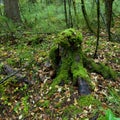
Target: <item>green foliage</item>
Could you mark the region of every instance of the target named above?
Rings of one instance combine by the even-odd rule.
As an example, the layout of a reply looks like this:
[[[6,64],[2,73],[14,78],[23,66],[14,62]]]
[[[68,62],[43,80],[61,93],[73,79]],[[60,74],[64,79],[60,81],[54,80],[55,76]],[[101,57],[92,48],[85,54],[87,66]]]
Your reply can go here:
[[[26,28],[31,29],[32,27],[32,31],[39,32],[49,32],[47,33],[52,32],[59,31],[64,28],[65,24],[64,22],[59,19],[64,19],[64,14],[60,12],[63,11],[62,8],[62,6],[56,6],[53,4],[51,4],[48,6],[47,7],[45,3],[41,3],[41,1],[37,1],[39,2],[32,4],[28,3],[24,3],[24,5],[21,1],[21,9],[22,19],[24,24]],[[60,18],[61,17],[63,18]]]
[[[109,109],[107,110],[106,111],[106,115],[105,116],[106,120],[120,120],[120,118],[116,118],[112,111]]]
[[[22,35],[21,34],[22,29],[23,31],[22,24],[19,24],[15,23],[10,19],[4,16],[0,16],[0,35],[2,39],[2,37],[5,38],[4,41],[0,41],[2,42],[6,42],[6,40],[9,44],[10,41],[8,41],[8,39],[11,40],[13,40],[13,41],[17,38],[21,38]]]
[[[62,2],[56,0],[56,1],[49,3],[51,4],[46,4],[46,2],[44,1],[37,0],[37,2],[33,4],[32,4],[26,0],[21,0],[19,1],[20,5],[21,17],[23,22],[23,26],[31,31],[38,32],[44,32],[42,33],[49,32],[58,32],[66,28],[65,21],[64,10]],[[85,4],[88,16],[89,16],[90,22],[93,27],[96,28],[97,21],[96,18],[96,5],[95,1],[85,1]],[[83,29],[86,25],[85,21],[82,14],[81,5],[80,1],[76,1],[77,14],[78,18],[77,18],[78,20],[76,21],[76,17],[75,17],[73,5],[71,12],[72,12],[72,16],[74,27],[76,27],[76,23],[80,28],[82,27]],[[16,27],[12,27],[15,25],[11,25],[14,23],[10,23],[10,20],[6,20],[3,20],[6,18],[2,18],[5,16],[2,16],[0,18],[0,25],[4,26],[0,28],[5,29],[4,31],[7,33],[7,31],[15,31]],[[118,14],[120,10],[118,4],[119,4],[119,0],[115,0],[117,1],[114,1],[113,9],[114,13],[117,12],[117,14]],[[101,11],[103,15],[104,13],[104,3],[101,2]],[[0,6],[1,14],[3,15],[4,7],[2,3]],[[7,21],[7,24],[9,24],[9,29],[8,27],[5,27],[6,25],[6,21]],[[81,22],[76,22],[78,21],[80,21]],[[67,7],[68,9],[68,4]]]
[[[20,103],[21,102],[17,102],[14,108],[14,112],[18,114],[19,113]]]
[[[5,87],[2,85],[0,85],[0,97],[3,95],[5,95]]]
[[[116,108],[117,113],[118,112],[120,112],[120,101],[119,90],[115,89],[110,87],[108,90],[108,94],[109,93],[106,97],[107,101],[112,105],[115,107],[111,107],[111,110],[114,112]]]
[[[80,96],[78,100],[78,103],[81,107],[93,105],[98,106],[102,105],[101,104],[101,102],[97,99],[95,99],[92,95],[88,95],[86,96]]]
[[[1,34],[3,32],[7,32],[5,33],[9,32],[12,33],[10,32],[15,32],[16,31],[16,27],[14,23],[9,19],[4,16],[0,16],[0,28]]]
[[[46,108],[49,108],[50,104],[50,101],[48,100],[42,100],[44,101],[40,101],[37,103],[37,107],[38,106]]]
[[[21,100],[23,107],[23,114],[26,114],[24,115],[28,114],[29,109],[29,105],[28,101],[29,97],[27,96],[25,96],[21,98]]]
[[[4,6],[1,2],[0,4],[0,15],[3,15],[4,13]]]

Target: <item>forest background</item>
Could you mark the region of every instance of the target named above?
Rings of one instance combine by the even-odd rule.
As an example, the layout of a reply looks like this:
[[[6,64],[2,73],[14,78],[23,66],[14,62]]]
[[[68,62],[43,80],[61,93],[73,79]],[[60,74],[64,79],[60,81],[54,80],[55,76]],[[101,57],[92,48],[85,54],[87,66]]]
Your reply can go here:
[[[89,73],[95,85],[95,88],[91,96],[82,97],[78,96],[76,86],[72,86],[71,83],[67,85],[61,86],[57,86],[57,90],[51,97],[47,96],[50,89],[50,85],[53,78],[54,70],[50,67],[49,58],[49,52],[51,47],[55,46],[54,39],[56,39],[58,33],[68,28],[73,28],[77,30],[83,34],[83,50],[88,57],[95,58],[94,61],[97,62],[102,62],[107,65],[114,69],[120,75],[120,43],[120,7],[119,9],[120,1],[118,0],[50,0],[5,0],[0,0],[0,110],[1,114],[0,115],[1,119],[46,119],[61,119],[65,120],[70,119],[79,119],[94,120],[94,118],[101,120],[119,119],[120,111],[120,82],[119,77],[116,81],[112,81],[109,79],[104,79],[101,75],[94,73]],[[6,66],[7,70],[2,70]],[[20,76],[19,82],[17,81]],[[18,77],[18,72],[20,75]]]

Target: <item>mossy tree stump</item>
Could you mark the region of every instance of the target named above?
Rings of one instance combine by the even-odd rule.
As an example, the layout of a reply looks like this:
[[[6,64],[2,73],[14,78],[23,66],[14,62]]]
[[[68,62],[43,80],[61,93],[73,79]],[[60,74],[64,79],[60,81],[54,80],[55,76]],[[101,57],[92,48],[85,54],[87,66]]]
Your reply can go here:
[[[89,94],[91,93],[91,89],[95,88],[94,87],[92,84],[91,80],[87,71],[87,69],[88,69],[93,72],[96,72],[102,75],[104,76],[102,77],[116,79],[116,74],[110,67],[103,65],[105,64],[99,63],[99,64],[94,62],[92,59],[86,57],[82,51],[82,34],[73,29],[67,29],[59,34],[57,39],[55,41],[56,47],[53,47],[50,52],[50,59],[53,67],[56,72],[56,76],[52,83],[51,88],[54,89],[56,85],[58,85],[61,83],[66,83],[70,82],[71,79],[74,85],[77,83],[78,87],[78,90],[80,94]]]

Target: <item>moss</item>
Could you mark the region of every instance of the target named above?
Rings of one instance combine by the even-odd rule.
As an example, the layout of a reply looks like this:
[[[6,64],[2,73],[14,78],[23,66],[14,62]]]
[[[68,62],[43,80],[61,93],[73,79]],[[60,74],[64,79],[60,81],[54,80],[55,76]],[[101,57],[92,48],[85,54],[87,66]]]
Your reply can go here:
[[[59,52],[57,47],[55,46],[56,47],[52,47],[51,51],[50,49],[49,57],[51,61],[53,67],[55,70],[58,63],[58,58]]]
[[[89,105],[95,106],[95,108],[98,108],[101,104],[101,102],[93,97],[92,95],[88,95],[86,96],[80,96],[79,100],[78,98],[77,101],[78,105],[73,105],[73,104],[68,106],[64,109],[63,114],[62,112],[63,117],[70,118],[70,117],[74,118],[74,116],[76,116],[78,114],[82,113],[84,108],[87,107],[91,106]],[[92,111],[93,113],[91,114],[94,114],[94,110]]]
[[[87,95],[85,96],[80,96],[79,100],[78,98],[78,103],[81,107],[93,105],[98,106],[102,105],[101,104],[101,102],[93,97],[92,95]]]
[[[105,78],[109,78],[115,80],[116,80],[117,76],[117,73],[108,66],[107,66],[102,63],[95,63],[92,59],[88,58],[87,59],[84,55],[84,66],[90,70],[91,72],[95,72],[100,74]]]
[[[77,114],[82,112],[82,110],[78,105],[78,107],[74,105],[69,105],[69,106],[65,108],[62,115],[63,115],[64,118],[64,116],[68,117],[72,117]]]
[[[71,43],[73,45],[74,43],[75,46],[79,46],[82,42],[82,34],[79,32],[78,32],[75,30],[71,28],[69,29],[68,29],[64,31],[59,34],[57,39],[55,41],[58,45],[62,45],[66,47],[71,47]]]
[[[87,71],[83,66],[82,64],[74,62],[71,67],[71,69],[73,76],[73,83],[75,84],[77,79],[79,76],[85,80],[86,80],[90,83],[88,84],[92,83],[90,81],[90,77],[88,75]]]

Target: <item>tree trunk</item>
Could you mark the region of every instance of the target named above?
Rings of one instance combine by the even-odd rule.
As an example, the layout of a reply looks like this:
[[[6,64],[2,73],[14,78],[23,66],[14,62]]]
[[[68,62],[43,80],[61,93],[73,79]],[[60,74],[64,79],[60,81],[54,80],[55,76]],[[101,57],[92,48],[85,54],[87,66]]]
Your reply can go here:
[[[15,22],[21,22],[20,14],[18,2],[20,1],[17,0],[4,0],[4,10],[6,17],[7,17],[11,19]]]
[[[68,0],[68,7],[69,19],[69,28],[72,28],[73,26],[73,25],[72,12],[71,10],[72,8],[71,4],[72,6],[72,1],[70,0]]]
[[[36,3],[36,0],[29,0],[30,3]]]
[[[74,12],[76,20],[76,26],[78,29],[78,17],[76,4],[76,0],[72,0],[73,4]]]
[[[90,24],[87,14],[85,7],[84,0],[81,0],[81,4],[83,4],[81,6],[83,15],[87,26],[91,33],[95,33],[94,32],[91,27]]]
[[[100,28],[100,2],[101,1],[97,0],[97,23],[98,21],[97,26],[98,24],[97,29],[97,38],[96,47],[95,51],[94,58],[97,58],[97,53],[99,44],[99,40]]]
[[[68,22],[67,9],[67,5],[66,0],[64,0],[64,12],[65,18],[66,26],[68,29]]]
[[[107,26],[108,38],[110,42],[111,40],[111,35],[110,31],[111,27],[112,15],[112,9],[113,1],[115,0],[105,0],[105,7],[106,21]]]

